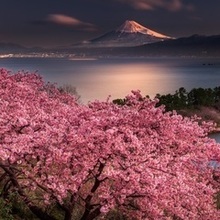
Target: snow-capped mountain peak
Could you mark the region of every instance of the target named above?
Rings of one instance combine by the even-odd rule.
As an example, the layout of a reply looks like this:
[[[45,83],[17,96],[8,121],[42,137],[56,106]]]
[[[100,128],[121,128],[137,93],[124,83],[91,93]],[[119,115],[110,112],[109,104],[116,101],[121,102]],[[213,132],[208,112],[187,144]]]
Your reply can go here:
[[[130,47],[139,46],[145,44],[149,44],[157,42],[172,39],[174,38],[159,33],[145,27],[141,25],[134,21],[128,20],[126,20],[121,26],[116,29],[109,32],[97,38],[93,39],[92,38],[90,45],[98,47]]]
[[[152,30],[145,27],[134,21],[127,20],[115,31],[123,33],[139,33],[153,36],[154,37],[166,39],[172,38],[171,37],[158,33]]]

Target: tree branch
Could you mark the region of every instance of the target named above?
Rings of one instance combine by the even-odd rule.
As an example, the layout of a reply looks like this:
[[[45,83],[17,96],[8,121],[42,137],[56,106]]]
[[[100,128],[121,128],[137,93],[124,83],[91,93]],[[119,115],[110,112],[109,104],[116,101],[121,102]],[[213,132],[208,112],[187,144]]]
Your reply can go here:
[[[33,214],[34,214],[39,218],[42,220],[56,220],[55,218],[49,215],[41,209],[38,207],[32,204],[32,203],[29,199],[27,195],[25,194],[23,190],[20,186],[13,171],[5,167],[4,165],[0,164],[0,166],[8,175],[11,181],[11,182],[15,188],[18,193],[21,197],[24,202]]]

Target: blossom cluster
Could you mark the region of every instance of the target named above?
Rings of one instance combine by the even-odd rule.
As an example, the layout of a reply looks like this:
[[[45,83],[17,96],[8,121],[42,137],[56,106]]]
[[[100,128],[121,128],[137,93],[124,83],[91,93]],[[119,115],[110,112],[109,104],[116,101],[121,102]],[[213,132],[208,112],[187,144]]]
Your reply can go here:
[[[135,91],[126,97],[124,105],[117,105],[109,101],[102,102],[98,101],[92,102],[87,105],[78,104],[75,98],[69,94],[62,93],[54,86],[50,84],[45,84],[39,75],[21,72],[13,74],[2,68],[0,72],[0,168],[9,175],[16,179],[17,189],[22,189],[22,198],[34,194],[46,205],[55,202],[66,207],[74,207],[78,204],[90,213],[98,210],[98,214],[104,216],[112,210],[116,209],[128,216],[138,219],[168,219],[176,217],[182,219],[220,219],[220,213],[216,208],[214,197],[219,189],[219,170],[210,166],[210,160],[220,161],[220,147],[215,141],[207,137],[212,125],[208,124],[199,125],[196,119],[184,118],[174,112],[165,112],[163,107],[155,107],[157,100],[151,100],[142,96],[139,91]]]

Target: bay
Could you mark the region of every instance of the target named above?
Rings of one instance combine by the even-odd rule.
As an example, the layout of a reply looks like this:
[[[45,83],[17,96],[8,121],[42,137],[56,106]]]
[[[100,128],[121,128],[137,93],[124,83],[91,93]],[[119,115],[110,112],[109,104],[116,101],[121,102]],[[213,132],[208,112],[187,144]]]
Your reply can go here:
[[[81,97],[81,101],[84,103],[98,99],[105,101],[110,94],[112,99],[123,98],[131,92],[131,90],[141,90],[143,95],[149,95],[152,99],[158,93],[162,94],[173,93],[179,88],[182,87],[186,88],[188,91],[193,88],[203,87],[204,88],[213,88],[220,85],[220,59],[216,58],[206,58],[204,59],[198,58],[129,58],[99,59],[95,60],[91,59],[77,60],[72,60],[56,58],[5,58],[0,60],[0,68],[5,68],[13,72],[22,71],[37,72],[42,75],[45,81],[56,83],[60,86],[64,84],[70,84],[75,87]]]

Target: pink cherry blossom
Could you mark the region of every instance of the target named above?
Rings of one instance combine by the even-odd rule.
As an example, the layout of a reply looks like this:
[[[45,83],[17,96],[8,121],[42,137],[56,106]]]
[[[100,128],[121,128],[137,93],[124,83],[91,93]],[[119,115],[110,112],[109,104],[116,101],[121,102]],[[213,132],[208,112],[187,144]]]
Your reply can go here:
[[[54,219],[47,211],[46,207],[55,204],[59,205],[65,215],[63,219],[93,219],[98,216],[105,218],[113,209],[131,219],[190,219],[195,220],[220,219],[220,212],[217,208],[215,199],[219,189],[220,178],[219,170],[210,165],[210,160],[220,163],[220,146],[213,140],[207,137],[213,126],[209,123],[199,124],[196,118],[184,118],[174,112],[165,112],[163,107],[154,107],[158,100],[151,100],[142,96],[140,91],[136,91],[126,97],[124,105],[119,106],[109,101],[103,102],[92,102],[87,105],[79,105],[73,96],[61,92],[53,85],[44,83],[40,75],[22,72],[13,74],[2,68],[0,72],[0,165],[1,181],[3,185],[11,182],[10,187],[4,189],[16,191],[20,197],[31,211],[41,219]],[[81,213],[81,216],[74,217],[74,213]]]

